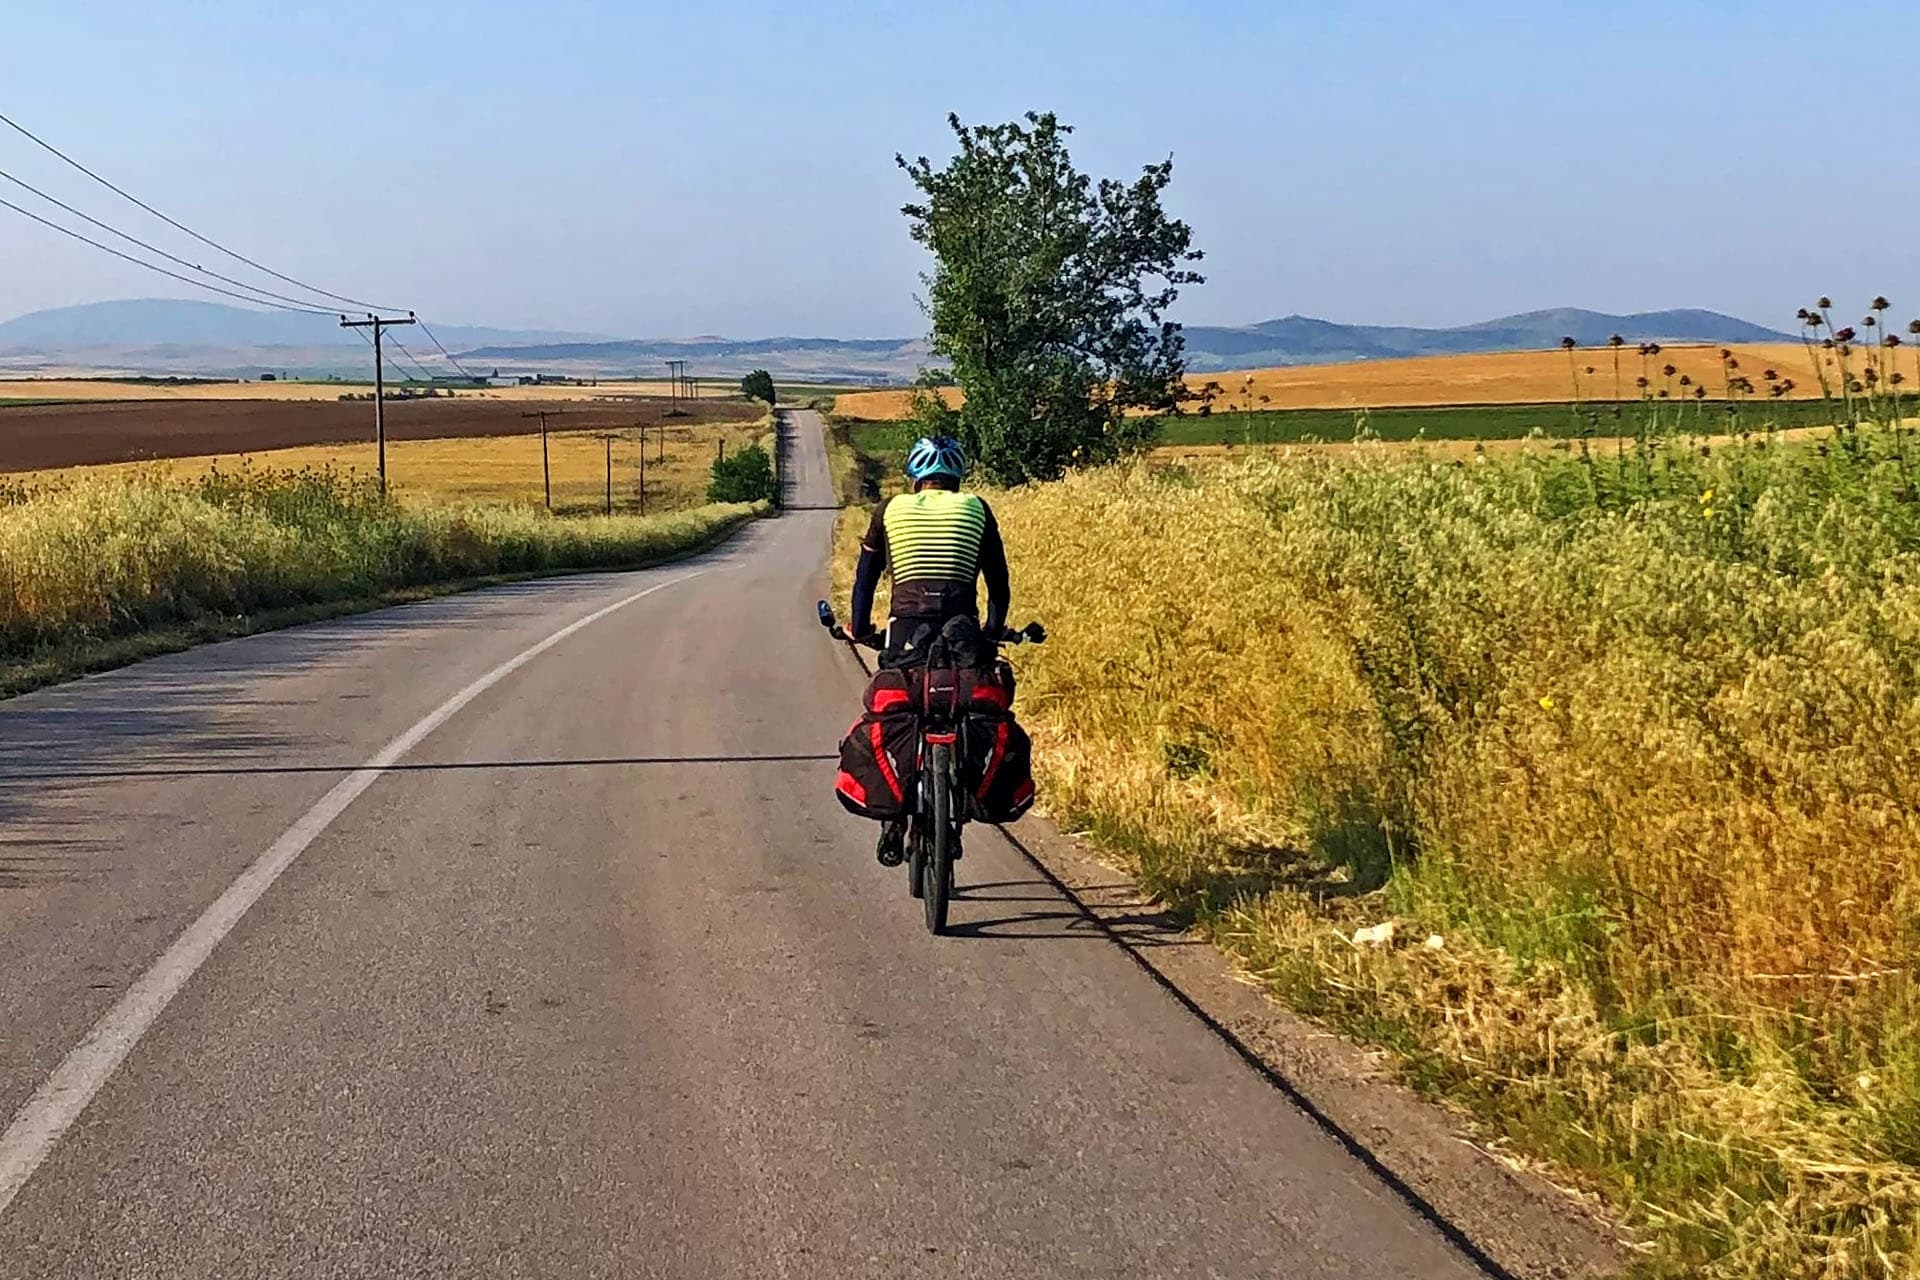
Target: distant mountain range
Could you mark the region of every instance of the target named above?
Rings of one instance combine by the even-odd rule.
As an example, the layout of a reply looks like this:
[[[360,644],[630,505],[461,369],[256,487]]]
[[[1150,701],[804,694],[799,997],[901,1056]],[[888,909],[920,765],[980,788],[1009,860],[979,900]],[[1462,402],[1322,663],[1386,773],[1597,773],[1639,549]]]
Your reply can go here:
[[[365,372],[365,345],[331,318],[172,299],[142,299],[96,303],[38,311],[0,323],[0,373],[162,373],[249,377],[266,369],[300,374]],[[1682,309],[1622,315],[1554,308],[1449,329],[1351,325],[1295,315],[1241,327],[1188,326],[1185,330],[1190,368],[1197,372],[1444,354],[1551,348],[1570,335],[1583,346],[1601,346],[1615,333],[1634,343],[1646,341],[1736,343],[1793,340],[1791,335],[1712,311]],[[683,360],[699,376],[734,376],[759,366],[785,378],[867,382],[905,382],[934,361],[924,338],[848,339],[822,337],[629,339],[560,331],[506,329],[447,324],[434,332],[463,362],[511,373],[552,372],[603,376],[660,372],[665,360]],[[403,330],[405,346],[432,371],[448,370],[429,341]]]
[[[215,303],[172,299],[134,299],[92,303],[37,311],[0,323],[0,347],[153,346],[230,347],[305,347],[335,345],[362,347],[364,342],[353,331],[342,329],[336,317],[251,309]],[[436,335],[450,347],[505,343],[590,342],[603,339],[605,335],[560,331],[449,325],[435,327]]]
[[[1557,346],[1568,336],[1582,346],[1602,346],[1616,333],[1628,342],[1725,343],[1796,341],[1794,336],[1709,310],[1684,309],[1617,315],[1572,308],[1532,311],[1456,328],[1426,328],[1348,325],[1296,315],[1243,327],[1188,326],[1185,330],[1190,364],[1195,371],[1206,371],[1433,355],[1544,349]]]

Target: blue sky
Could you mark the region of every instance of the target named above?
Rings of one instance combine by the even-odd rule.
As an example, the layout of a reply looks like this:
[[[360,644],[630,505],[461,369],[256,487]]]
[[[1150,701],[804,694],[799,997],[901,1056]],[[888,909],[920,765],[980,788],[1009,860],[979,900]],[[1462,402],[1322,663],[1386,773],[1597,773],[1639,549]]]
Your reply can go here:
[[[1451,4],[852,3],[393,2],[271,6],[222,0],[20,0],[8,13],[0,109],[174,216],[286,272],[352,294],[390,299],[448,321],[562,327],[638,335],[919,332],[915,274],[924,266],[897,208],[910,194],[892,155],[946,153],[945,113],[986,121],[1049,108],[1076,126],[1075,158],[1092,172],[1117,175],[1173,154],[1172,207],[1193,224],[1210,280],[1181,301],[1185,321],[1234,324],[1297,311],[1347,321],[1446,325],[1555,304],[1620,310],[1706,305],[1779,325],[1821,291],[1850,308],[1884,291],[1901,315],[1920,314],[1920,173],[1909,75],[1920,49],[1920,9],[1912,4]],[[0,212],[0,315],[90,299],[189,292]],[[0,166],[130,230],[165,232],[14,135],[0,130]]]

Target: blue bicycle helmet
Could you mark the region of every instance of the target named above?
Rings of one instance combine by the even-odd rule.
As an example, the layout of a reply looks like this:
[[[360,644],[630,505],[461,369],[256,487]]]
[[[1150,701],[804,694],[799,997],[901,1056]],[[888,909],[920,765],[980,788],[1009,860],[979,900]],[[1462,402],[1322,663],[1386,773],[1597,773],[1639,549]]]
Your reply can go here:
[[[920,439],[909,450],[905,468],[907,476],[916,483],[935,477],[948,477],[957,483],[965,478],[968,470],[968,462],[963,448],[959,442],[947,435]]]

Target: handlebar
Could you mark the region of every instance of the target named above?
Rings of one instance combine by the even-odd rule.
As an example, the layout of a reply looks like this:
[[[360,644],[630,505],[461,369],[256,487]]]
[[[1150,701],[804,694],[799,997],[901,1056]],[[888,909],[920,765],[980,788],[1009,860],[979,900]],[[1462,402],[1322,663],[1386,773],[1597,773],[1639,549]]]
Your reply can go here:
[[[887,643],[885,631],[873,630],[860,637],[854,637],[839,625],[829,604],[823,600],[817,603],[818,620],[834,640],[851,645],[859,645],[878,651],[884,651]],[[1047,632],[1041,623],[1034,621],[1017,630],[1002,626],[988,638],[997,644],[1016,645],[1027,643],[1041,644],[1047,640]]]

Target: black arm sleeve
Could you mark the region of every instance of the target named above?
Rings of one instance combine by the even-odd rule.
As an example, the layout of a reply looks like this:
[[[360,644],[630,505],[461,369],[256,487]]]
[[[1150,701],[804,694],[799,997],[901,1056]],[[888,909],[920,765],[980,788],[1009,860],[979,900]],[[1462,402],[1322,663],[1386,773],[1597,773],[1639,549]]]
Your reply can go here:
[[[980,570],[985,580],[988,600],[985,623],[988,635],[996,634],[1005,623],[1010,606],[1010,579],[1003,541],[994,515],[988,506],[980,551]]]
[[[858,559],[851,601],[850,633],[856,637],[865,635],[872,627],[871,613],[875,592],[888,562],[884,517],[886,502],[877,505]]]

